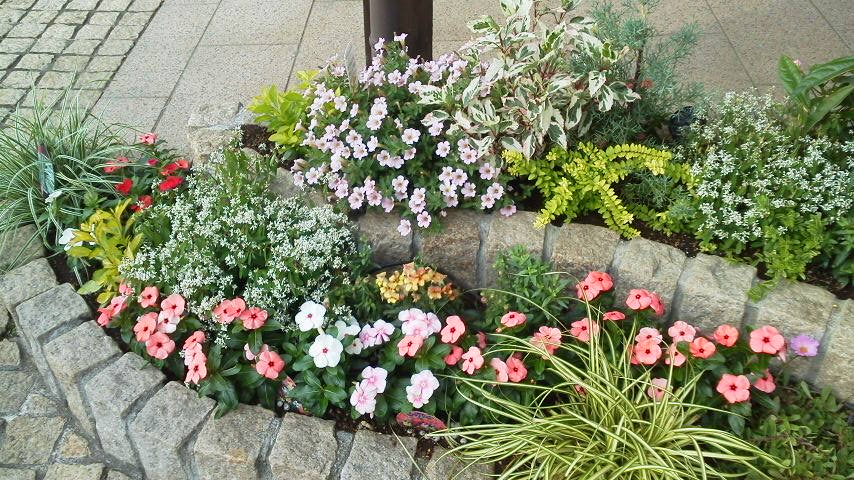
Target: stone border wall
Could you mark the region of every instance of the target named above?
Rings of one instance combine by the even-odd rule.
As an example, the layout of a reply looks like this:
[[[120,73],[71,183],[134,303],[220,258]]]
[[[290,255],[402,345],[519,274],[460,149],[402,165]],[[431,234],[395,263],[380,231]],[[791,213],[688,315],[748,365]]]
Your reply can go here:
[[[399,437],[362,430],[356,432],[336,431],[333,421],[289,413],[281,417],[259,406],[242,405],[218,419],[213,416],[215,402],[176,382],[167,382],[164,374],[134,353],[124,353],[96,322],[85,300],[68,284],[59,285],[46,259],[39,258],[0,277],[0,304],[10,312],[25,349],[30,353],[48,388],[65,401],[79,429],[105,454],[107,467],[129,473],[132,477],[153,480],[199,479],[272,480],[388,480],[451,479],[464,467],[439,447],[430,458],[414,461],[417,443],[416,437]],[[484,468],[468,468],[457,479],[481,480],[487,478]]]
[[[758,302],[749,299],[746,292],[759,281],[754,267],[731,262],[721,257],[703,254],[689,258],[678,248],[641,238],[621,240],[618,234],[604,227],[575,223],[558,227],[550,225],[543,229],[534,228],[534,212],[518,212],[510,217],[464,210],[449,210],[447,216],[440,219],[444,229],[438,234],[424,235],[415,232],[403,238],[397,231],[399,218],[370,211],[358,220],[360,239],[372,247],[374,261],[381,266],[400,264],[418,257],[450,275],[464,288],[488,287],[493,276],[492,266],[500,251],[520,244],[558,270],[582,278],[591,270],[607,271],[615,279],[616,299],[623,299],[630,288],[643,288],[657,292],[667,305],[664,321],[684,320],[697,326],[707,334],[721,322],[741,326],[768,324],[775,326],[788,338],[794,335],[807,334],[821,341],[819,355],[811,359],[799,358],[792,362],[792,370],[802,378],[821,386],[831,386],[839,397],[848,401],[854,400],[854,376],[849,375],[848,368],[854,361],[854,300],[841,301],[825,289],[804,283],[785,281]],[[239,104],[201,107],[191,118],[189,124],[189,141],[194,159],[202,161],[236,134],[235,129],[252,121],[252,114]],[[297,194],[288,171],[281,169],[274,189],[285,197]]]

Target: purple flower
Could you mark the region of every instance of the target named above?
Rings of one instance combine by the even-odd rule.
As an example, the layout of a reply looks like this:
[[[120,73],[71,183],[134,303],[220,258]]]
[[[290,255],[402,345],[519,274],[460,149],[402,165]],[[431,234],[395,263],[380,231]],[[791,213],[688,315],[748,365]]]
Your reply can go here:
[[[808,335],[798,335],[790,339],[790,346],[794,354],[798,356],[809,357],[814,357],[818,354],[819,341]]]

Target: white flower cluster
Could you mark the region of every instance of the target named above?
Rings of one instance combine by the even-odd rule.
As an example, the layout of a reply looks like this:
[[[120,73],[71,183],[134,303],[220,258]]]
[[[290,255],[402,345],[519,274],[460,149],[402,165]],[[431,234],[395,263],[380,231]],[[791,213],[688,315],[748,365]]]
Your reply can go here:
[[[259,195],[245,201],[231,197],[224,183],[215,177],[195,175],[189,180],[188,190],[178,197],[173,205],[158,205],[150,208],[145,221],[165,222],[169,229],[168,238],[162,243],[144,243],[135,259],[121,264],[120,271],[130,279],[159,286],[161,290],[181,294],[187,299],[189,310],[203,319],[210,319],[211,311],[222,299],[241,296],[247,304],[266,310],[286,326],[294,324],[286,313],[307,299],[321,302],[332,286],[351,283],[350,272],[357,250],[354,237],[345,216],[336,213],[328,206],[310,208],[294,199],[284,200],[275,196]]]
[[[818,213],[826,223],[832,223],[849,213],[853,203],[854,179],[850,172],[854,166],[854,142],[835,144],[826,139],[803,138],[799,149],[775,120],[774,103],[770,95],[757,97],[749,93],[728,93],[718,108],[719,117],[695,130],[695,139],[688,152],[701,152],[693,161],[692,173],[697,180],[696,194],[700,201],[698,206],[702,220],[700,231],[719,241],[734,241],[744,244],[763,237],[763,226],[773,225],[779,234],[786,234],[786,227],[774,221],[788,212],[795,212],[805,220]]]

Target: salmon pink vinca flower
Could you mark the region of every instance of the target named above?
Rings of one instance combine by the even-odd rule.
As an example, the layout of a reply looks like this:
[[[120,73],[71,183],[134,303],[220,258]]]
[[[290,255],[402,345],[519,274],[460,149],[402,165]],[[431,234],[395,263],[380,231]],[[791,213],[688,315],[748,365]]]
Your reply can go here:
[[[254,361],[257,356],[252,351],[248,343],[244,345],[245,358],[249,361]],[[269,347],[267,344],[263,344],[259,350],[259,354],[264,352],[269,351]]]
[[[739,330],[728,324],[718,326],[714,333],[715,341],[719,344],[728,347],[734,346],[739,337]]]
[[[657,402],[662,400],[666,392],[668,385],[667,379],[663,378],[655,378],[650,381],[651,385],[647,390],[647,395],[655,401]]]
[[[764,376],[754,381],[753,386],[759,390],[766,393],[770,394],[776,390],[776,385],[773,377],[767,368],[764,373]]]
[[[611,276],[605,272],[595,271],[590,271],[583,282],[590,285],[602,292],[610,290],[613,286],[613,281]]]
[[[149,145],[153,145],[156,143],[157,139],[157,135],[153,133],[147,133],[139,135],[139,142],[145,144]]]
[[[251,307],[240,314],[239,318],[242,320],[244,328],[248,330],[253,330],[261,327],[265,324],[268,317],[267,311],[256,307]]]
[[[269,379],[276,380],[284,367],[285,362],[275,351],[261,351],[257,357],[257,362],[255,366],[256,371],[261,375]]]
[[[171,319],[178,319],[184,312],[186,303],[184,298],[179,294],[171,294],[162,301],[160,306],[161,310],[161,316]]]
[[[715,353],[716,349],[715,344],[703,337],[696,337],[690,344],[690,351],[693,356],[699,358],[706,359],[710,357]]]
[[[592,335],[598,334],[600,330],[598,323],[587,318],[584,318],[575,322],[571,323],[571,327],[570,334],[581,342],[588,342]]]
[[[166,359],[175,349],[175,342],[165,334],[161,332],[156,332],[150,335],[146,343],[146,351],[150,356],[160,360]]]
[[[461,358],[463,354],[463,350],[460,346],[452,345],[451,350],[443,359],[446,365],[452,366],[457,364]]]
[[[459,316],[454,315],[447,318],[445,327],[441,331],[441,341],[444,343],[456,343],[459,338],[465,333],[466,329],[465,325]]]
[[[470,375],[473,375],[475,371],[481,368],[484,363],[484,359],[479,348],[472,345],[467,352],[462,355],[463,365],[462,370]]]
[[[553,327],[541,326],[537,332],[535,332],[531,340],[531,344],[547,351],[548,354],[554,354],[555,351],[561,343],[561,331],[557,328]]]
[[[750,382],[746,376],[740,375],[724,374],[718,384],[716,389],[730,404],[743,402],[748,400],[750,396],[749,387],[750,389]]]
[[[144,288],[138,298],[139,303],[141,307],[146,308],[156,305],[159,297],[159,289],[155,286],[149,286]]]
[[[242,298],[238,297],[233,299],[226,299],[220,302],[213,310],[213,315],[217,322],[228,325],[232,323],[235,319],[240,317],[246,309],[246,303]]]
[[[664,305],[660,298],[656,293],[652,292],[648,292],[650,299],[650,308],[652,308],[654,312],[657,316],[662,316],[665,312]]]
[[[668,355],[665,359],[665,364],[670,365],[672,364],[675,367],[679,367],[683,365],[687,360],[685,356],[680,352],[675,344],[671,344],[668,348]]]
[[[490,365],[495,372],[496,376],[496,381],[500,383],[506,382],[509,380],[507,364],[499,358],[495,357],[490,360]]]
[[[603,319],[611,321],[620,321],[625,319],[627,317],[622,312],[616,311],[608,311],[610,312],[605,312],[603,315]]]
[[[197,345],[204,343],[206,339],[204,332],[200,330],[196,330],[193,334],[186,339],[184,344],[183,349],[186,350],[190,349]]]
[[[633,351],[634,357],[638,363],[645,365],[654,365],[662,355],[662,351],[658,340],[654,339],[648,339],[639,342],[635,345]]]
[[[767,325],[759,328],[750,333],[749,345],[752,351],[756,353],[764,353],[774,355],[784,348],[785,344],[785,339],[776,328]]]
[[[136,335],[136,340],[139,342],[146,342],[151,335],[156,332],[157,324],[157,313],[153,312],[149,312],[139,317],[136,324],[134,325],[133,330]]]
[[[423,344],[424,337],[412,335],[408,335],[401,339],[397,346],[398,348],[399,355],[403,357],[407,356],[414,357]]]
[[[601,292],[601,288],[598,288],[598,284],[593,283],[589,283],[585,280],[580,282],[576,284],[576,295],[578,299],[585,301],[591,301],[595,299]]]
[[[500,321],[503,326],[510,328],[523,324],[526,321],[527,317],[522,313],[510,311],[503,315]]]
[[[676,321],[668,330],[668,334],[671,336],[673,343],[684,342],[691,342],[695,338],[696,330],[694,327],[683,321]]]
[[[478,332],[475,334],[477,345],[480,349],[485,349],[487,345],[487,341],[486,334],[483,332]]]
[[[507,366],[508,376],[511,382],[518,383],[525,379],[527,375],[527,370],[522,361],[514,355],[509,357],[505,362]]]
[[[635,342],[639,342],[647,340],[654,340],[659,343],[663,340],[663,336],[657,329],[650,327],[642,327],[639,331],[635,338]]]
[[[626,300],[626,305],[633,310],[639,311],[648,308],[652,302],[652,298],[647,290],[639,289],[634,289],[630,291]]]
[[[207,376],[206,362],[207,358],[203,353],[199,353],[192,357],[192,360],[187,370],[187,374],[185,379],[185,383],[192,383],[198,385],[200,381]]]

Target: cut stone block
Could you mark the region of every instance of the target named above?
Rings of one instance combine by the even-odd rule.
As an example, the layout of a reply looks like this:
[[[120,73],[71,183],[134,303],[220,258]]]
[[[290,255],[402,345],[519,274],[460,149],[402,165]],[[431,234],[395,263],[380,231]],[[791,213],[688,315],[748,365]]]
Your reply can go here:
[[[68,460],[75,460],[87,457],[90,455],[91,451],[89,445],[88,440],[70,429],[69,428],[60,442],[57,450],[60,458]]]
[[[18,344],[14,341],[9,339],[0,340],[0,369],[11,369],[20,367],[21,361],[20,350]],[[2,316],[4,312],[0,312],[0,316]]]
[[[93,419],[87,410],[82,392],[82,382],[87,373],[92,372],[97,368],[120,355],[120,351],[114,341],[104,333],[103,329],[93,321],[89,321],[58,337],[45,345],[44,352],[47,362],[63,392],[70,410],[88,434],[94,435],[95,431]]]
[[[5,468],[0,467],[0,478],[7,480],[36,480],[36,470],[27,469]]]
[[[685,321],[697,327],[706,335],[712,334],[716,327],[724,323],[738,326],[742,324],[748,298],[747,293],[751,287],[757,271],[753,266],[732,263],[721,257],[700,254],[696,257],[688,260],[678,283],[676,295],[674,299],[672,319]]]
[[[486,480],[492,477],[493,470],[490,466],[476,463],[471,465],[457,458],[445,449],[437,446],[434,450],[432,456],[426,466],[424,480],[452,479],[459,480]]]
[[[417,441],[414,437],[398,437],[362,430],[358,430],[355,436],[349,456],[341,472],[340,480],[360,480],[369,478],[373,480],[397,480],[410,478]]]
[[[801,334],[806,334],[820,340],[824,334],[832,311],[836,303],[836,297],[829,292],[819,287],[799,282],[794,282],[783,280],[761,300],[757,302],[751,302],[748,315],[751,324],[755,326],[768,325],[778,328],[783,335],[788,338]]]
[[[334,429],[334,422],[313,417],[289,413],[284,416],[269,457],[269,461],[274,479],[279,480],[299,479],[304,480],[324,480],[328,478],[335,462],[337,445]]]
[[[484,242],[483,263],[484,278],[482,280],[485,286],[493,285],[497,274],[494,265],[500,253],[517,246],[522,246],[537,259],[542,259],[545,233],[545,228],[537,228],[533,225],[537,215],[532,212],[521,211],[509,217],[498,215],[493,215],[491,226]]]
[[[0,371],[0,414],[13,414],[17,413],[27,396],[35,380],[34,374],[26,371]]]
[[[93,414],[97,433],[105,452],[129,464],[136,464],[137,460],[132,448],[125,421],[133,406],[138,400],[155,391],[165,380],[164,374],[135,353],[129,352],[91,378],[83,387]]]
[[[397,229],[401,219],[396,215],[382,213],[373,211],[368,211],[358,220],[359,236],[359,241],[371,247],[373,262],[382,267],[409,262],[413,258],[411,253],[412,233],[405,236],[400,235]]]
[[[199,478],[213,480],[228,478],[234,480],[254,480],[260,476],[256,466],[261,453],[261,449],[274,416],[273,412],[258,406],[250,406],[241,404],[236,409],[217,419],[211,416],[200,432],[192,449]],[[296,476],[292,478],[303,478]]]
[[[182,454],[186,444],[214,407],[215,403],[212,399],[198,396],[197,392],[191,390],[177,382],[170,382],[150,399],[131,422],[128,429],[130,440],[135,446],[147,479],[152,480],[172,480],[180,475],[182,465],[186,473],[190,467],[183,462]]]
[[[46,464],[67,420],[61,417],[34,417],[18,416],[9,421],[6,426],[4,440],[0,446],[0,463],[9,464]]]
[[[57,335],[74,328],[85,320],[91,319],[91,314],[85,300],[76,293],[70,284],[63,284],[38,295],[18,306],[16,310],[18,319],[18,330],[24,339],[27,347],[44,381],[54,394],[59,395],[60,391],[44,356],[42,345]]]
[[[551,249],[551,261],[555,271],[566,272],[572,275],[573,279],[583,280],[590,271],[608,271],[620,239],[619,234],[607,228],[593,225],[572,223],[559,227],[550,225],[546,227],[554,239]]]
[[[854,378],[851,374],[851,365],[854,365],[854,317],[854,301],[846,300],[835,305],[830,321],[831,325],[824,338],[821,347],[823,355],[815,376],[815,383],[821,386],[830,386],[838,398],[850,400],[854,397]],[[792,361],[797,362],[802,359],[796,359]]]
[[[464,288],[471,288],[477,285],[478,256],[481,242],[481,232],[487,228],[486,222],[490,221],[491,217],[469,210],[450,210],[446,218],[436,219],[442,222],[442,230],[436,233],[418,234],[420,241],[420,252],[425,263],[436,268],[441,272],[450,275],[452,280]]]
[[[0,305],[0,335],[5,334],[9,324],[9,311],[2,305]]]
[[[0,270],[4,270],[11,267],[24,264],[32,260],[44,256],[44,246],[33,225],[27,225],[1,235],[0,236]]]
[[[644,289],[657,293],[665,305],[666,310],[662,321],[670,317],[671,306],[686,256],[682,251],[676,248],[638,237],[626,242],[620,242],[615,251],[611,267],[609,271],[615,281],[615,305],[623,307],[629,290],[634,289]]]
[[[55,287],[57,283],[55,275],[46,259],[40,258],[12,270],[0,277],[0,300],[15,317],[15,308],[21,303]]]
[[[187,136],[190,148],[191,156],[194,164],[202,164],[208,161],[212,154],[236,138],[238,134],[238,130],[226,130],[207,128],[199,128],[189,132]]]
[[[89,464],[85,465],[69,464],[53,464],[48,467],[44,480],[100,480],[104,470],[104,464]]]

